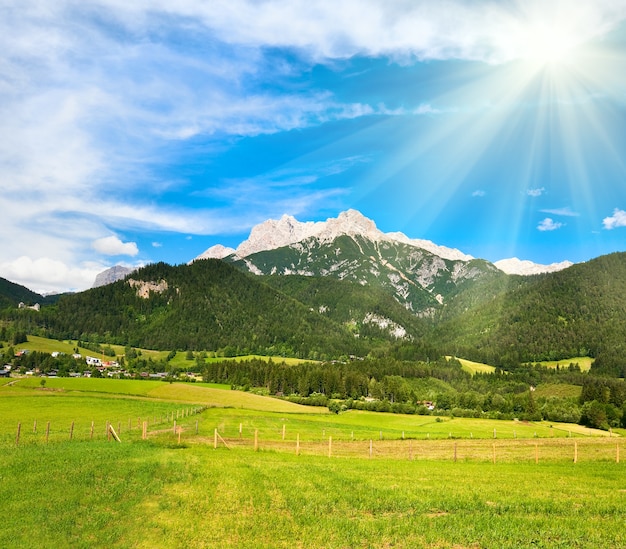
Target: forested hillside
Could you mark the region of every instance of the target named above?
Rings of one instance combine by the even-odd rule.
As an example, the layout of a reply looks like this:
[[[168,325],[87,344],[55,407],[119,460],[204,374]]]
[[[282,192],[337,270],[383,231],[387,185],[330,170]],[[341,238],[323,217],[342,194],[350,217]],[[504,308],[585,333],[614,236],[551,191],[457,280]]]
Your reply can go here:
[[[137,271],[127,280],[61,298],[56,308],[46,313],[45,318],[50,334],[62,338],[105,341],[153,349],[221,349],[228,355],[252,353],[284,354],[290,356],[316,357],[358,353],[362,351],[362,343],[340,325],[327,319],[294,300],[264,284],[260,279],[242,273],[221,261],[205,260],[188,265],[172,266],[162,263],[154,264]]]
[[[576,356],[591,356],[597,359],[597,366],[613,373],[624,373],[626,330],[626,253],[615,253],[547,275],[538,275],[522,283],[515,283],[512,288],[480,306],[448,319],[437,328],[435,337],[445,346],[452,346],[460,355],[493,364],[507,366],[528,362],[566,358]]]
[[[267,284],[288,295],[324,316],[343,325],[347,325],[361,337],[372,338],[411,340],[423,336],[431,324],[417,317],[395,300],[391,294],[379,288],[373,288],[328,277],[309,277],[296,275],[286,276],[273,275],[262,278]]]
[[[327,276],[278,275],[260,276],[242,272],[220,260],[200,260],[188,265],[172,266],[161,263],[144,267],[125,280],[77,294],[61,296],[56,305],[43,307],[41,312],[17,310],[15,297],[32,298],[33,294],[15,285],[6,285],[4,300],[12,305],[2,313],[15,331],[104,343],[114,343],[154,349],[209,350],[228,355],[253,353],[274,354],[315,359],[348,356],[394,356],[403,360],[418,356],[458,356],[509,369],[525,363],[585,356],[595,357],[594,371],[623,377],[626,372],[626,253],[616,253],[573,266],[560,272],[529,277],[511,276],[465,261],[464,272],[481,274],[455,278],[441,269],[439,283],[448,290],[435,314],[423,316],[397,300],[398,283],[389,287]],[[355,263],[353,272],[367,272],[356,267],[356,251],[348,263]]]
[[[14,283],[0,277],[0,309],[17,306],[21,302],[28,306],[44,302],[45,298],[23,286]]]

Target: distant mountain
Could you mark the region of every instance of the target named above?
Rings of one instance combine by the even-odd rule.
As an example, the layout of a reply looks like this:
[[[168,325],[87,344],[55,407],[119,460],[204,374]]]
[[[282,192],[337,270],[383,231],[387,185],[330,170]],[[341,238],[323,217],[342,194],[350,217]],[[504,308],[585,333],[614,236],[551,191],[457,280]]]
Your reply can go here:
[[[339,214],[337,218],[331,218],[324,222],[299,222],[292,216],[285,215],[279,220],[268,220],[254,227],[251,231],[249,238],[240,244],[236,250],[219,245],[209,248],[195,259],[215,258],[219,260],[234,254],[240,259],[259,252],[272,250],[298,243],[315,237],[318,241],[328,243],[343,235],[354,236],[359,236],[374,242],[398,242],[422,249],[445,259],[469,261],[474,258],[457,250],[437,245],[427,240],[411,239],[401,232],[387,233],[378,230],[374,222],[355,210],[349,210]]]
[[[254,227],[248,240],[244,241],[234,253],[224,248],[211,248],[199,257],[219,257],[245,271],[258,275],[295,275],[330,278],[357,283],[371,291],[381,289],[418,318],[433,318],[450,297],[458,293],[467,283],[484,277],[491,278],[504,275],[489,262],[476,259],[457,250],[439,246],[429,241],[410,239],[401,233],[382,233],[372,221],[353,209],[325,222],[298,223],[293,217],[285,216],[278,221],[270,220]]]
[[[573,263],[569,261],[565,261],[548,265],[537,264],[527,260],[521,260],[515,257],[514,258],[499,260],[494,263],[495,266],[507,274],[514,274],[526,276],[530,275],[555,272],[571,267]]]
[[[92,287],[94,288],[106,285],[115,282],[124,278],[129,274],[135,270],[130,268],[124,267],[120,265],[116,265],[98,274],[96,278]]]

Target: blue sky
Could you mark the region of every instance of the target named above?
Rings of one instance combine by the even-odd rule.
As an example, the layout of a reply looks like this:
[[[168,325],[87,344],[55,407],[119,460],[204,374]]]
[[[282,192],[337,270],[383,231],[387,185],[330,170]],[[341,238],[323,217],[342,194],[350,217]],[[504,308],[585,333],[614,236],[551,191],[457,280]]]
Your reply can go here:
[[[303,221],[326,219],[352,207],[374,220],[381,230],[402,232],[493,261],[514,256],[540,263],[582,261],[626,247],[626,0],[530,1],[306,0],[179,0],[12,2],[0,3],[0,276],[42,292],[86,289],[97,273],[115,264],[133,266],[155,261],[185,263],[216,243],[237,247],[256,223],[288,213]]]

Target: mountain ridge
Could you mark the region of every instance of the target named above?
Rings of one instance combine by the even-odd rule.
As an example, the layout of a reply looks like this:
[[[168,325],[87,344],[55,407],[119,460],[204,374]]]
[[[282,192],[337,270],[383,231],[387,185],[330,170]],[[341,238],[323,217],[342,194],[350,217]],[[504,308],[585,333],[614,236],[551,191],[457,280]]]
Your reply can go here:
[[[365,216],[357,210],[350,209],[338,214],[337,218],[329,218],[325,221],[299,221],[293,216],[285,214],[280,219],[269,219],[253,227],[248,237],[235,248],[225,246],[221,244],[213,245],[191,260],[231,258],[231,261],[243,260],[254,254],[297,244],[311,238],[316,238],[321,242],[330,242],[342,235],[361,236],[375,242],[396,242],[424,250],[445,260],[470,261],[476,258],[457,249],[439,245],[429,240],[411,238],[401,232],[383,232],[378,229],[374,221]],[[504,273],[525,276],[558,271],[570,266],[574,263],[567,261],[545,265],[515,258],[498,260],[493,264]],[[123,278],[130,272],[121,266],[114,266],[97,275],[93,287],[110,283]],[[262,274],[251,267],[250,271],[256,274]]]
[[[439,245],[427,240],[412,239],[400,232],[384,233],[378,229],[374,221],[366,217],[357,210],[350,209],[339,214],[337,218],[330,218],[325,221],[313,222],[299,222],[294,216],[284,215],[278,220],[268,220],[253,227],[248,238],[235,249],[217,245],[211,247],[194,259],[201,259],[210,258],[223,259],[229,255],[235,254],[242,259],[252,254],[295,244],[312,237],[316,238],[323,242],[329,242],[342,235],[359,235],[374,241],[395,241],[427,250],[445,259],[464,260],[474,259],[473,257],[458,250]]]

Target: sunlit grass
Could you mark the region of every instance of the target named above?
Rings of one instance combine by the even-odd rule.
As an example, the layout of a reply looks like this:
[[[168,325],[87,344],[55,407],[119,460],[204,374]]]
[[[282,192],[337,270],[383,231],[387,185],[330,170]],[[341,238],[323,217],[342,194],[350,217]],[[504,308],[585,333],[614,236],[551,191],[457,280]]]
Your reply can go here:
[[[558,361],[544,361],[537,363],[543,366],[550,368],[555,368],[558,366],[561,368],[568,368],[572,364],[578,365],[583,372],[589,371],[593,362],[593,359],[589,357],[575,357],[573,358],[560,360]]]
[[[477,373],[493,373],[497,369],[493,366],[481,363],[455,357],[461,364],[463,370],[468,372],[473,375]],[[453,357],[447,357],[449,359]]]
[[[521,547],[620,547],[626,542],[621,520],[626,497],[624,466],[611,463],[479,463],[384,459],[341,459],[270,452],[214,450],[210,445],[168,447],[149,442],[123,445],[85,442],[13,449],[4,453],[0,481],[0,495],[6,515],[20,520],[6,520],[0,534],[1,547],[159,547],[242,548],[449,547],[514,548]]]
[[[4,461],[0,471],[0,498],[6,515],[20,520],[6,520],[0,532],[0,547],[172,547],[240,548],[449,547],[619,547],[626,542],[621,519],[626,499],[625,465],[616,463],[620,447],[626,459],[626,449],[619,438],[598,437],[607,434],[574,425],[400,415],[360,411],[332,414],[325,408],[308,408],[317,414],[285,412],[273,408],[282,400],[190,384],[140,381],[49,378],[43,391],[34,378],[0,390],[0,444]],[[210,407],[193,416],[190,411],[212,393],[227,394],[234,406]],[[104,422],[109,420],[122,436],[122,444],[105,441]],[[245,409],[251,395],[266,402],[269,409]],[[48,445],[44,442],[45,421],[54,425]],[[140,423],[148,420],[148,440],[141,440]],[[96,437],[89,438],[91,421],[96,423]],[[22,427],[19,445],[15,440],[17,422]],[[70,421],[75,421],[74,439],[69,440]],[[221,435],[214,450],[216,428]]]

